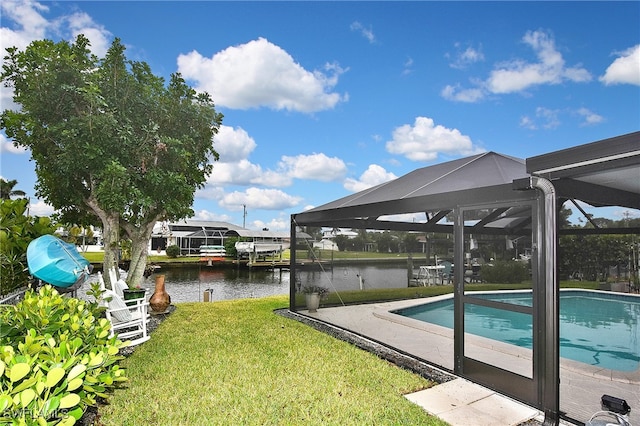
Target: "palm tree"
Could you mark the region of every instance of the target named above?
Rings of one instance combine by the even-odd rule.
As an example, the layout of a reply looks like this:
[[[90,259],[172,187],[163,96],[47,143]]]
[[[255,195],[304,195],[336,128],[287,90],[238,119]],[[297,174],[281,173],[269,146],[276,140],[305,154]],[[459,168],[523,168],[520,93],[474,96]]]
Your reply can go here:
[[[1,178],[0,179],[0,199],[8,200],[13,196],[21,197],[25,197],[26,193],[21,190],[14,190],[14,188],[17,184],[17,180],[11,180],[7,181]]]

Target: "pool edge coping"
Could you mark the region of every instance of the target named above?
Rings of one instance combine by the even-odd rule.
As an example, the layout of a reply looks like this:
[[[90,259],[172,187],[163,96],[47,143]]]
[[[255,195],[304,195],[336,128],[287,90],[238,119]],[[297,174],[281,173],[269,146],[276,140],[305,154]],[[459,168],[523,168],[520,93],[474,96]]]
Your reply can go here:
[[[438,296],[384,303],[375,308],[372,313],[375,317],[401,325],[413,328],[424,332],[438,335],[447,338],[453,339],[453,329],[409,318],[389,311],[402,309],[427,303],[432,303],[452,298],[452,293]],[[566,358],[560,357],[560,368],[580,375],[597,379],[630,384],[640,384],[640,367],[634,371],[621,371],[602,368]],[[498,351],[507,355],[525,359],[531,362],[532,350],[480,336],[471,335],[470,339],[474,344],[486,349]],[[608,294],[612,292],[583,289],[565,289],[562,291],[585,291]],[[480,293],[511,293],[515,291],[504,291],[484,291]],[[531,290],[516,290],[520,292],[526,292]],[[623,296],[628,293],[618,293]]]

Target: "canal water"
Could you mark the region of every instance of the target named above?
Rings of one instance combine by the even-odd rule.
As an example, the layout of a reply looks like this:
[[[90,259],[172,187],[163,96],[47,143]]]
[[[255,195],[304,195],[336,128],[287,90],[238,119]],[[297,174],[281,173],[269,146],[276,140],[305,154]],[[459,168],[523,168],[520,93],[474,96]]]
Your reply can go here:
[[[168,268],[160,270],[146,279],[142,286],[149,289],[149,296],[153,293],[156,273],[165,275],[165,287],[174,303],[204,301],[204,293],[208,292],[209,301],[262,297],[289,294],[291,275],[289,270],[279,269],[274,270],[198,265],[192,267]],[[297,270],[295,280],[296,286],[317,285],[327,287],[331,291],[360,290],[360,277],[364,289],[379,288],[401,288],[407,286],[407,267],[401,263],[394,265],[353,265],[327,266],[321,270],[315,269]],[[83,288],[80,292],[84,292],[88,288]],[[86,283],[84,287],[89,287]]]

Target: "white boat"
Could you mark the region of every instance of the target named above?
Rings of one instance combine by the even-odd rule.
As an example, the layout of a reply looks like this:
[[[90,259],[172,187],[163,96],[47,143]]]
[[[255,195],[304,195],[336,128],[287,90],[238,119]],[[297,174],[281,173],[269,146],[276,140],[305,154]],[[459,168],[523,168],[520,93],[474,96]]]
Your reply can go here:
[[[412,278],[409,283],[409,286],[424,286],[437,285],[441,279],[440,273],[445,269],[445,265],[421,265],[416,273],[414,270]]]
[[[200,255],[200,260],[209,262],[214,261],[221,261],[225,260],[226,254],[226,250],[224,246],[218,245],[203,245],[199,247]]]
[[[261,254],[278,253],[284,250],[289,247],[289,245],[281,242],[236,242],[235,245],[236,250],[239,255],[244,254]]]

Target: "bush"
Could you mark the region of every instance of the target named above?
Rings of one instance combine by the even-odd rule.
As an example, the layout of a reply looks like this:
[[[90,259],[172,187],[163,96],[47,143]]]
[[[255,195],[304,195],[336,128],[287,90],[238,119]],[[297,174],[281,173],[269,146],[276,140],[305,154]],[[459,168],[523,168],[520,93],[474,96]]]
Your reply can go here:
[[[526,263],[515,261],[497,261],[492,266],[488,265],[483,266],[481,270],[481,278],[483,282],[501,284],[517,284],[529,278],[528,267]]]
[[[126,380],[125,371],[119,367],[119,361],[124,358],[118,354],[123,343],[115,337],[109,337],[110,325],[106,318],[98,318],[102,311],[97,304],[61,296],[52,286],[45,286],[36,293],[32,291],[27,292],[23,301],[14,306],[0,308],[0,424],[18,420],[17,424],[28,424],[71,425],[82,416],[87,406],[96,405],[98,397],[107,399],[109,392]]]
[[[46,234],[52,234],[55,229],[49,217],[33,217],[26,214],[28,203],[28,199],[8,200],[2,199],[0,205],[0,295],[7,294],[16,289],[26,286],[29,278],[26,255],[28,244],[34,239]]]
[[[180,248],[176,245],[171,245],[166,248],[166,253],[169,258],[177,258],[180,254]]]

